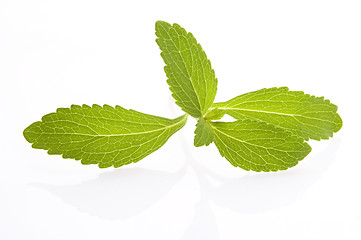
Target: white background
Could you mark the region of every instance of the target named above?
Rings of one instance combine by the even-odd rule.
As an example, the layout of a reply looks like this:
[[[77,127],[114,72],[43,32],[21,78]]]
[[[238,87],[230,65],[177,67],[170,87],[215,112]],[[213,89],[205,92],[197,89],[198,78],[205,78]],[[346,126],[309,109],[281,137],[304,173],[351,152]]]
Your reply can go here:
[[[83,0],[41,1],[0,0],[0,96],[1,104],[0,133],[0,240],[26,239],[46,240],[97,239],[228,239],[361,239],[360,107],[361,53],[361,1],[194,1],[95,1]],[[235,168],[219,155],[215,146],[193,148],[193,135],[195,120],[190,119],[184,129],[176,134],[160,149],[138,163],[120,168],[99,169],[95,166],[84,166],[73,160],[47,155],[45,151],[32,149],[22,136],[22,130],[45,114],[73,104],[100,104],[119,105],[152,114],[172,118],[182,114],[170,97],[159,49],[155,42],[154,25],[156,20],[175,21],[194,34],[205,50],[219,79],[217,101],[223,101],[246,92],[266,87],[282,86],[327,98],[337,105],[344,122],[343,128],[329,141],[310,141],[313,151],[295,167],[284,172],[270,173],[254,173]]]

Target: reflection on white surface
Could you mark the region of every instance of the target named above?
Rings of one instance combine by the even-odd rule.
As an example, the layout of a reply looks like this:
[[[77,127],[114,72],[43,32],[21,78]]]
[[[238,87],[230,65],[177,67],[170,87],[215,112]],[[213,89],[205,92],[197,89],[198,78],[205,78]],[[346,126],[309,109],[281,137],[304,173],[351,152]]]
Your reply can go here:
[[[187,170],[194,172],[198,180],[200,195],[200,200],[195,206],[195,211],[193,219],[183,235],[182,239],[189,239],[196,236],[200,239],[219,239],[217,225],[211,203],[238,213],[249,214],[283,208],[301,199],[308,188],[314,184],[334,161],[340,140],[335,139],[332,145],[322,151],[319,155],[314,157],[313,168],[309,171],[294,169],[288,171],[275,173],[263,173],[251,176],[245,176],[238,178],[230,178],[222,177],[200,165],[192,157],[188,150],[184,147],[187,159],[186,165],[176,172],[172,173],[138,168],[131,168],[115,169],[114,171],[100,174],[98,178],[75,185],[57,186],[46,184],[34,183],[30,185],[44,189],[57,196],[66,203],[76,208],[81,212],[104,219],[115,220],[124,220],[141,213],[161,199],[179,182],[185,177]],[[218,182],[217,187],[209,179],[210,177]]]
[[[205,199],[197,203],[196,206],[195,214],[191,223],[182,236],[181,240],[196,239],[200,239],[215,240],[219,239],[218,229],[215,217],[213,212],[208,201]]]
[[[81,212],[102,218],[112,220],[120,219],[124,220],[143,211],[151,206],[160,199],[181,179],[185,172],[185,167],[174,173],[167,173],[159,171],[136,168],[120,168],[113,171],[114,172],[101,173],[98,178],[75,185],[55,186],[48,184],[31,184],[46,190],[62,199],[64,202],[73,206]]]

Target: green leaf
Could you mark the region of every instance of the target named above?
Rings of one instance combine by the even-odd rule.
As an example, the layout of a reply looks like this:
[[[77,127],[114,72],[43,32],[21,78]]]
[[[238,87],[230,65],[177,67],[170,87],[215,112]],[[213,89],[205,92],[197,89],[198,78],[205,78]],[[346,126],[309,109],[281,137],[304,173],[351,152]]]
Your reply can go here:
[[[177,24],[169,25],[171,24],[161,21],[156,21],[156,33],[157,37],[156,41],[162,51],[161,55],[166,65],[164,69],[168,78],[168,83],[173,97],[176,101],[176,104],[180,106],[182,110],[194,117],[198,118],[204,115],[213,102],[217,91],[217,80],[214,71],[211,66],[211,64],[201,46],[196,40],[193,35]]]
[[[43,116],[42,121],[35,122],[24,130],[24,136],[28,142],[32,143],[33,148],[48,150],[48,154],[56,154],[61,155],[65,158],[72,158],[77,160],[81,160],[81,164],[98,164],[99,167],[103,168],[112,166],[117,167],[141,160],[141,159],[160,148],[173,134],[183,127],[186,122],[187,115],[182,116],[175,119],[169,119],[150,115],[131,110],[125,109],[119,106],[113,107],[106,105],[102,107],[98,105],[89,106],[85,105],[81,106],[76,105],[72,105],[71,108],[61,108],[57,109],[56,113],[51,113]]]
[[[210,123],[214,130],[214,141],[221,155],[227,159],[232,165],[246,170],[261,171],[270,171],[285,170],[295,165],[301,160],[306,157],[311,150],[311,148],[301,137],[293,135],[282,128],[263,122],[247,119],[233,122],[216,122]]]
[[[206,121],[203,117],[199,119],[196,125],[195,135],[194,140],[194,146],[199,147],[204,145],[208,146],[213,140],[214,136],[214,133],[212,128],[207,120]]]
[[[204,118],[208,120],[217,120],[221,119],[225,115],[226,111],[222,109],[214,108],[212,109],[206,114]]]
[[[301,137],[306,140],[310,138],[315,140],[326,139],[333,136],[333,133],[339,131],[342,126],[342,120],[337,112],[337,106],[322,97],[311,96],[300,91],[291,91],[285,86],[280,88],[269,88],[247,93],[234,98],[226,102],[213,104],[212,108],[223,110],[228,114],[236,119],[243,119],[247,118],[264,121],[284,128]]]

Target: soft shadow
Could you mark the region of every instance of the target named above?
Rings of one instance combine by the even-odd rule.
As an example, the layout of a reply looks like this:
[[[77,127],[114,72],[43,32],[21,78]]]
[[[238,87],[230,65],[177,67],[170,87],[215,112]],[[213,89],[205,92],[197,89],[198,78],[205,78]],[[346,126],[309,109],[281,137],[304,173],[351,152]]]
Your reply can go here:
[[[57,186],[46,184],[35,183],[30,185],[44,189],[61,198],[64,202],[73,206],[81,212],[105,219],[114,220],[119,219],[124,220],[140,213],[154,204],[167,194],[170,190],[185,174],[185,167],[173,173],[137,168],[124,168],[122,169],[115,169],[113,172],[101,173],[98,178],[75,185]]]
[[[218,228],[214,213],[210,205],[208,193],[210,192],[210,189],[214,188],[213,186],[205,176],[203,173],[199,164],[193,157],[189,150],[186,146],[186,141],[182,138],[182,144],[184,152],[187,158],[187,164],[194,171],[198,181],[200,192],[200,201],[196,204],[194,216],[191,222],[188,227],[182,235],[181,240],[197,239],[218,240],[219,238]]]
[[[196,208],[195,215],[192,221],[189,226],[184,233],[181,239],[182,240],[197,239],[218,240],[219,238],[217,223],[213,212],[208,201],[205,199],[196,204]]]
[[[186,147],[184,150],[188,163],[198,177],[201,195],[200,201],[196,206],[195,214],[191,223],[184,233],[181,239],[209,239],[214,240],[219,239],[218,229],[213,210],[210,204],[212,202],[221,207],[227,208],[233,211],[243,214],[250,214],[282,208],[295,202],[301,199],[307,190],[318,181],[336,159],[336,154],[341,142],[339,139],[334,139],[333,143],[329,145],[326,149],[308,160],[313,160],[312,169],[302,169],[295,167],[286,171],[271,173],[260,173],[255,175],[232,179],[220,176],[198,163],[192,156]],[[221,184],[217,187],[209,181],[208,177],[212,178]]]
[[[299,169],[296,167],[283,172],[271,173],[260,173],[256,175],[243,177],[235,179],[231,179],[223,180],[220,186],[212,189],[209,194],[210,200],[214,201],[217,205],[228,208],[237,212],[249,214],[254,213],[267,211],[284,207],[293,203],[301,199],[307,190],[318,181],[327,170],[331,164],[335,161],[338,148],[340,145],[340,139],[334,139],[333,143],[328,146],[324,151],[308,160],[313,160],[312,169]],[[207,171],[210,176],[215,175]],[[220,177],[214,176],[215,180]]]

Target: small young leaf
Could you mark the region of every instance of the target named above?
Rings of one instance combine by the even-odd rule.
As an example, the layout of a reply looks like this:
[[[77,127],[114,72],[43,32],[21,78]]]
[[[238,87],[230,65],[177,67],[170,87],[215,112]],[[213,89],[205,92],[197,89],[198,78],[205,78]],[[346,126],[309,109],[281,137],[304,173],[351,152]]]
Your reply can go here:
[[[227,159],[232,165],[246,170],[261,171],[272,171],[285,170],[295,165],[301,160],[306,157],[311,150],[311,148],[301,137],[293,135],[289,132],[279,127],[263,122],[248,119],[232,122],[216,122],[210,123],[214,130],[214,141],[221,155]]]
[[[217,89],[217,80],[214,71],[211,66],[211,64],[201,46],[197,42],[193,35],[177,24],[169,25],[171,24],[161,21],[156,21],[156,27],[157,43],[162,51],[161,55],[166,65],[164,69],[168,78],[168,83],[173,96],[179,106],[187,113],[196,118],[202,117],[214,101]]]
[[[337,113],[337,106],[322,97],[311,96],[300,91],[291,91],[285,86],[280,88],[273,88],[263,89],[238,96],[226,102],[213,104],[212,108],[224,110],[231,116],[237,119],[243,119],[247,118],[264,121],[284,128],[301,137],[306,141],[310,138],[315,140],[326,139],[333,136],[333,132],[339,131],[342,126],[342,121],[340,117]]]
[[[206,121],[203,117],[199,119],[196,125],[195,135],[194,140],[194,146],[199,147],[204,145],[208,146],[213,140],[214,136],[214,134],[213,130],[208,121]]]
[[[119,106],[113,107],[106,105],[102,107],[98,105],[89,106],[85,105],[82,106],[72,105],[71,108],[61,108],[57,109],[56,113],[51,113],[43,116],[42,121],[35,122],[24,130],[24,136],[28,142],[32,143],[33,148],[48,150],[48,154],[56,154],[61,155],[65,158],[72,158],[77,160],[81,160],[81,164],[98,164],[99,167],[103,168],[112,166],[117,167],[141,160],[141,159],[160,148],[171,136],[185,125],[187,119],[187,115],[182,116],[175,119],[169,119],[150,115],[131,110],[125,109]]]

